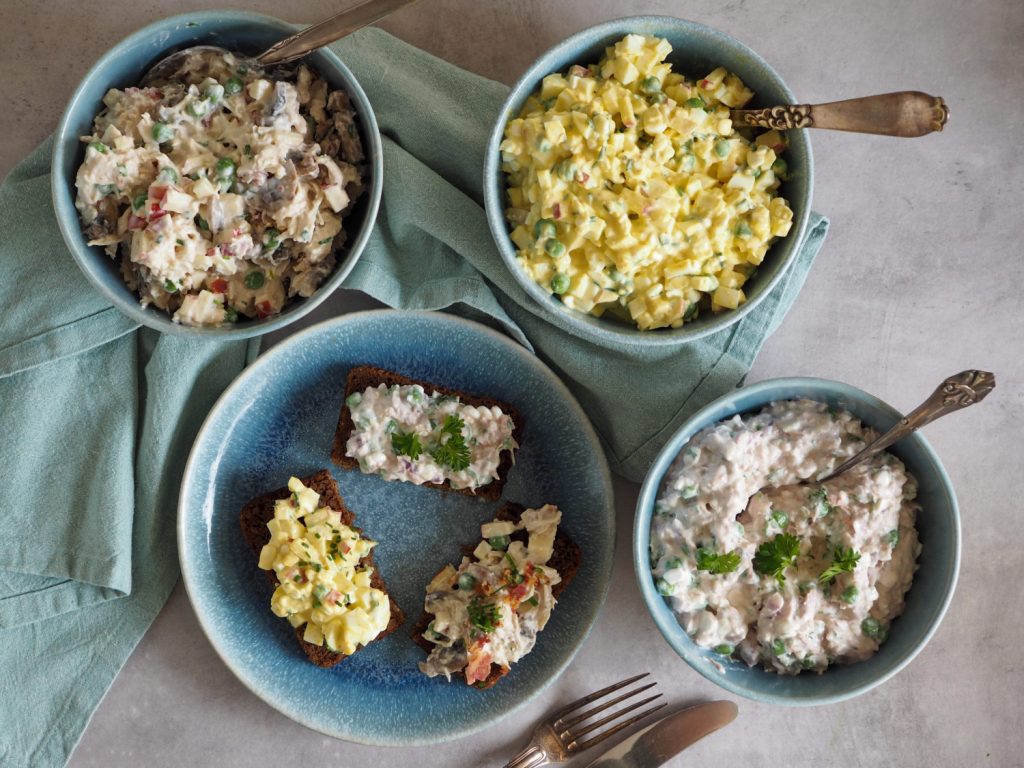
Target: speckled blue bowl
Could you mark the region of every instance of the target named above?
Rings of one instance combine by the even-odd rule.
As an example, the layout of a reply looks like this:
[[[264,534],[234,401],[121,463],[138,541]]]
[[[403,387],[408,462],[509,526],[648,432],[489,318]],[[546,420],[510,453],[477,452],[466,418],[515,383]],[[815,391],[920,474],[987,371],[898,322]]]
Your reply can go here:
[[[353,268],[367,242],[378,211],[382,187],[382,150],[379,129],[367,96],[351,72],[333,52],[324,48],[308,56],[307,60],[333,87],[344,89],[352,99],[369,169],[365,191],[345,221],[348,242],[339,254],[336,269],[310,298],[291,301],[280,315],[213,328],[199,328],[175,324],[167,313],[152,307],[142,309],[137,296],[124,284],[117,262],[106,255],[102,248],[88,245],[74,204],[76,173],[84,157],[84,146],[78,137],[90,134],[93,120],[102,107],[102,97],[112,87],[123,88],[136,85],[151,66],[171,52],[196,44],[211,44],[253,55],[296,31],[296,27],[273,17],[241,11],[202,11],[175,16],[150,24],[118,43],[91,68],[73,94],[56,131],[52,164],[52,195],[56,217],[65,242],[88,281],[125,315],[140,323],[166,333],[226,340],[253,337],[286,326],[311,311],[336,289]]]
[[[792,177],[781,186],[781,193],[789,202],[795,216],[790,234],[773,244],[755,276],[744,287],[748,300],[738,309],[713,315],[708,314],[677,329],[643,331],[610,316],[599,318],[567,308],[559,299],[531,280],[519,265],[504,213],[507,206],[505,175],[502,171],[500,147],[507,122],[517,116],[529,96],[536,91],[545,75],[566,71],[574,64],[597,63],[606,49],[630,32],[666,38],[674,48],[668,59],[675,71],[697,79],[721,65],[737,75],[756,93],[750,107],[796,103],[795,97],[775,70],[750,48],[724,33],[692,21],[662,16],[636,16],[609,21],[584,30],[564,40],[537,59],[513,87],[500,112],[487,144],[483,181],[486,213],[491,233],[507,266],[526,292],[548,312],[549,319],[582,338],[604,345],[672,346],[682,344],[726,328],[747,315],[771,291],[794,261],[805,233],[810,211],[814,164],[807,130],[788,131],[790,145],[785,154]]]
[[[201,623],[217,652],[247,687],[284,714],[316,730],[351,741],[383,745],[427,744],[464,736],[516,711],[559,675],[584,641],[604,601],[610,577],[615,534],[610,477],[603,453],[584,413],[563,384],[535,357],[506,337],[477,324],[445,314],[375,311],[348,315],[318,325],[285,340],[244,372],[220,398],[200,430],[188,461],[180,495],[178,541],[184,582]],[[348,370],[357,364],[372,364],[466,391],[484,393],[514,404],[522,413],[525,431],[503,497],[530,505],[551,502],[563,509],[563,527],[583,550],[582,565],[531,652],[495,688],[483,692],[459,682],[425,678],[416,667],[425,656],[410,638],[411,627],[421,617],[426,584],[445,563],[459,560],[460,547],[478,542],[480,523],[488,521],[499,504],[341,469],[331,464],[330,452]],[[290,626],[270,612],[268,585],[239,533],[238,513],[249,499],[283,485],[291,474],[300,476],[331,467],[343,497],[368,535],[379,542],[375,555],[391,594],[407,615],[406,625],[330,670],[314,667],[300,650]]]
[[[734,415],[758,411],[772,401],[806,397],[849,411],[879,431],[888,430],[902,415],[883,401],[850,385],[816,378],[786,378],[766,381],[738,389],[710,403],[681,426],[656,459],[645,480],[639,497],[634,527],[634,562],[641,592],[655,622],[669,644],[698,673],[731,692],[760,702],[804,706],[834,703],[853,698],[888,680],[905,666],[923,649],[937,628],[951,600],[958,576],[961,544],[959,511],[952,483],[932,448],[918,432],[889,448],[919,481],[918,499],[923,508],[916,522],[923,549],[918,562],[919,568],[907,596],[905,612],[892,623],[889,636],[876,655],[860,663],[832,667],[823,674],[778,675],[728,659],[696,646],[679,624],[667,601],[657,593],[649,564],[650,529],[654,505],[667,472],[686,442],[699,430]]]

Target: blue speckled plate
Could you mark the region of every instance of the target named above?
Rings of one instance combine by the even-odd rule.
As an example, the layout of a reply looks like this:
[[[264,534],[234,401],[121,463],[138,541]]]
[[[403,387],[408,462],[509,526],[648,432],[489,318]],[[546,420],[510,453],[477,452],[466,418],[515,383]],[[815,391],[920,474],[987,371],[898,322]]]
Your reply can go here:
[[[375,311],[349,315],[317,325],[284,341],[246,370],[220,398],[200,431],[187,464],[179,503],[178,540],[184,581],[200,622],[220,656],[248,688],[287,716],[318,731],[352,741],[381,745],[412,745],[438,742],[467,735],[520,708],[564,670],[586,637],[604,601],[611,572],[615,532],[610,477],[604,455],[582,410],[556,376],[521,346],[479,324],[437,313]],[[524,418],[523,443],[503,495],[528,505],[555,502],[563,511],[563,527],[583,550],[583,564],[531,653],[491,690],[481,691],[459,682],[425,678],[416,667],[425,654],[410,640],[410,630],[421,614],[425,585],[442,565],[458,559],[460,547],[478,541],[480,524],[500,505],[341,469],[330,463],[330,451],[348,370],[356,364],[372,364],[462,390],[489,395],[515,404]],[[313,666],[301,651],[288,624],[270,613],[268,585],[239,533],[238,513],[249,499],[283,485],[290,475],[305,475],[330,466],[344,498],[369,536],[380,542],[375,555],[391,594],[408,615],[405,626],[328,671]]]

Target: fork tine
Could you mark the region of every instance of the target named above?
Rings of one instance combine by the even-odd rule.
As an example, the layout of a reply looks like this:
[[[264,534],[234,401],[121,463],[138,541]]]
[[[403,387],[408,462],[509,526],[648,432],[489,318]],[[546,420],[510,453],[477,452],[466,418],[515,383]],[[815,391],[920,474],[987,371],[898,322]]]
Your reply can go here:
[[[612,706],[636,695],[655,686],[657,682],[652,682],[608,701],[593,708],[567,721],[561,723],[561,729],[569,729],[576,725],[605,710]],[[554,727],[559,730],[559,722],[555,722]]]
[[[586,741],[581,743],[575,740],[571,742],[567,746],[567,750],[576,752],[577,751],[582,752],[612,736],[621,730],[635,724],[650,715],[667,706],[668,702],[664,702],[636,715],[628,720],[624,721]]]
[[[592,702],[606,695],[631,684],[645,677],[649,676],[649,673],[643,673],[618,682],[585,696],[570,703],[555,713],[549,718],[548,722],[555,723],[564,716],[576,709]]]
[[[610,714],[595,722],[587,724],[579,730],[571,732],[567,732],[568,737],[573,741],[577,740],[581,737],[596,730],[602,726],[617,719],[622,716],[634,711],[643,706],[663,696],[659,693]]]

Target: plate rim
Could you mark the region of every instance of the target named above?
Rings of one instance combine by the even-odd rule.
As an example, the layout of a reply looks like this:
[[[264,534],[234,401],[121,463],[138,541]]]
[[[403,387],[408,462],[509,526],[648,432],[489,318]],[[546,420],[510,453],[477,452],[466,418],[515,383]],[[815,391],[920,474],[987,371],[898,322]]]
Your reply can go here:
[[[189,451],[182,476],[176,511],[176,537],[182,582],[201,629],[217,655],[244,687],[275,710],[305,727],[331,737],[368,746],[395,747],[425,746],[453,741],[471,735],[499,722],[520,711],[559,678],[574,660],[591,634],[603,609],[610,588],[618,536],[616,507],[610,469],[603,448],[585,411],[563,381],[531,351],[508,336],[481,323],[455,315],[436,311],[389,309],[373,309],[348,313],[322,321],[287,337],[249,364],[221,394],[204,418]],[[569,653],[537,688],[498,715],[437,736],[402,738],[386,738],[344,731],[312,723],[300,712],[265,694],[221,644],[212,621],[201,611],[196,591],[192,585],[194,576],[186,554],[189,550],[185,530],[188,496],[193,493],[200,446],[207,439],[214,420],[233,398],[276,357],[281,357],[313,336],[329,332],[339,326],[370,319],[393,317],[397,314],[465,328],[489,337],[531,366],[560,390],[582,429],[584,438],[592,445],[598,458],[597,467],[606,501],[606,514],[610,519],[610,535],[605,545],[606,566],[598,576],[601,586],[583,632],[576,638]]]

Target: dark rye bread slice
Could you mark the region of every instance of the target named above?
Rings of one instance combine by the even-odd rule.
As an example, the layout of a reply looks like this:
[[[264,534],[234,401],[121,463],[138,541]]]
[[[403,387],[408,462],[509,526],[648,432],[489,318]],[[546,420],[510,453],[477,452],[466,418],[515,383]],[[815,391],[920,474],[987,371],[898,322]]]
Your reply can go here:
[[[462,403],[479,407],[497,406],[512,418],[514,427],[512,436],[518,445],[521,441],[522,421],[520,413],[511,405],[495,399],[463,392],[424,381],[412,379],[397,373],[376,367],[365,365],[352,368],[347,377],[344,397],[332,449],[332,461],[345,469],[359,469],[358,461],[346,455],[346,445],[355,428],[346,400],[353,392],[364,392],[368,388],[380,385],[421,385],[428,394],[437,393],[458,398]],[[498,471],[499,477],[487,485],[474,490],[452,488],[449,481],[442,484],[426,483],[422,485],[449,491],[456,492],[490,501],[499,501],[513,463],[513,452],[505,449],[502,453]]]
[[[242,534],[257,560],[263,547],[269,540],[268,522],[273,519],[275,502],[290,497],[290,492],[285,486],[249,501],[240,513],[240,525]],[[338,487],[329,470],[324,469],[306,478],[301,478],[303,484],[320,495],[320,504],[339,512],[343,523],[358,533],[362,530],[354,525],[355,517],[342,500]],[[330,651],[326,646],[314,645],[303,640],[303,625],[295,629],[296,638],[311,662],[322,668],[332,667],[344,659],[347,655]],[[375,640],[379,640],[397,629],[405,620],[404,613],[389,595],[391,616],[388,626]],[[374,551],[372,551],[360,561],[361,565],[372,567],[371,585],[387,594],[387,588],[374,561]],[[263,571],[274,588],[280,583],[273,571]]]
[[[556,534],[552,555],[547,564],[558,572],[562,580],[552,587],[552,594],[557,600],[577,574],[582,562],[582,552],[576,543],[560,528]],[[415,643],[428,654],[435,646],[422,636],[430,622],[430,614],[425,612],[413,628],[412,638]],[[509,502],[499,510],[495,516],[496,520],[506,520],[518,523],[525,508],[521,505]],[[484,690],[494,686],[498,681],[508,673],[509,669],[492,664],[489,676],[484,680],[476,683],[474,687]],[[526,543],[528,536],[527,531],[516,531],[510,539]],[[463,555],[471,556],[475,546],[463,548]],[[460,671],[454,675],[465,680],[465,674]]]

